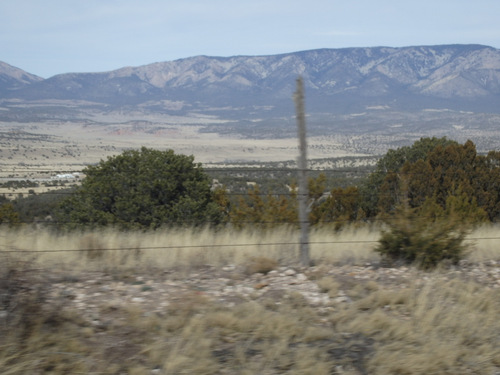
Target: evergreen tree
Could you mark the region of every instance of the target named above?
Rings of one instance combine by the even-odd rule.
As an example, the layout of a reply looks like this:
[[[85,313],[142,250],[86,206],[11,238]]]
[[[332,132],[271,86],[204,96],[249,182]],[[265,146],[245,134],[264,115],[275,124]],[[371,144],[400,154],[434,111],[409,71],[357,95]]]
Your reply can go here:
[[[96,226],[112,225],[126,229],[152,229],[167,225],[197,225],[222,222],[222,212],[213,199],[209,178],[199,164],[194,164],[194,156],[176,155],[173,150],[159,151],[143,147],[141,150],[130,150],[101,162],[95,166],[90,166],[84,170],[85,177],[80,188],[68,199],[61,204],[57,219],[71,226],[87,225]]]
[[[375,217],[381,212],[385,212],[393,210],[399,203],[400,181],[397,175],[406,163],[414,163],[420,160],[426,161],[429,152],[433,150],[438,146],[456,145],[458,143],[445,137],[441,138],[432,137],[434,138],[422,138],[411,146],[405,146],[395,150],[391,149],[378,161],[375,172],[370,175],[365,183],[360,186],[361,203],[363,210],[368,217]]]

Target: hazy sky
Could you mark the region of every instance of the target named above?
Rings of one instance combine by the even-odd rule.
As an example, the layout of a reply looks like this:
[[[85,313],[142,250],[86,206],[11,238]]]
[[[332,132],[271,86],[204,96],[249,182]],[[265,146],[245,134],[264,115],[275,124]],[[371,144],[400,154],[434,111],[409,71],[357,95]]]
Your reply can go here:
[[[135,66],[199,55],[221,56],[274,54],[320,48],[425,45],[463,43],[478,43],[500,48],[500,0],[181,0],[0,0],[0,60],[45,78],[59,73],[108,71],[127,66]]]

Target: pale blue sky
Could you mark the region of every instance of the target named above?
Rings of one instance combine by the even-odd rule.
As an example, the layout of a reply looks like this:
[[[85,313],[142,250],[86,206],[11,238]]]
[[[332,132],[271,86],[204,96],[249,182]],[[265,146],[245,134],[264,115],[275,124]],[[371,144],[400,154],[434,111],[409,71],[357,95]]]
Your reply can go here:
[[[390,46],[394,47],[420,45],[478,43],[500,48],[500,0],[233,0],[0,0],[0,60],[45,78],[59,73],[108,71],[127,66],[135,66],[199,55],[222,56],[245,55],[266,55],[320,48]]]

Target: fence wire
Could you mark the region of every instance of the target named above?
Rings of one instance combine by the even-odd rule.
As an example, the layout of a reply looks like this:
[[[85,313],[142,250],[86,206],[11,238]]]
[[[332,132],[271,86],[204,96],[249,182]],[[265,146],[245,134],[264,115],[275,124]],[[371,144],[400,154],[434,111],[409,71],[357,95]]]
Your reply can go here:
[[[214,248],[268,246],[300,246],[300,241],[286,242],[213,244],[199,245],[175,245],[144,247],[99,248],[99,251],[123,251],[184,249],[195,248]],[[232,168],[203,168],[205,172],[250,173],[263,173],[276,172],[297,173],[297,168],[240,167]],[[226,192],[225,195],[229,197],[247,197],[251,196],[266,197],[282,197],[295,198],[301,195],[297,192],[280,193],[266,192],[252,192],[251,188],[246,192]],[[22,250],[17,249],[12,250],[0,248],[0,253],[6,254],[13,253],[21,254],[42,253],[78,252],[94,251],[94,248],[64,249]],[[367,170],[344,168],[330,168],[318,169],[308,168],[307,171],[323,173],[328,172],[357,173],[367,175],[375,169],[367,167]],[[257,221],[253,220],[243,221],[238,222],[244,225],[300,225],[300,220],[274,221],[267,220]],[[78,222],[51,220],[24,220],[19,224],[34,225],[48,225],[81,224]],[[361,240],[337,241],[333,241],[308,242],[312,244],[334,245],[339,244],[374,244],[379,240]],[[71,191],[57,191],[61,189],[69,189],[73,187],[49,186],[55,190],[30,195],[65,195],[69,196],[75,193]],[[36,172],[41,173],[59,173],[53,170],[39,169],[14,169],[6,173]],[[339,223],[344,224],[352,221],[347,219],[318,220],[315,225]],[[500,237],[469,237],[465,241],[500,240]],[[187,220],[177,220],[165,225],[185,225],[194,224],[194,222]],[[339,198],[357,195],[357,192],[346,192],[342,191],[335,196]],[[387,222],[388,218],[370,218],[368,223]],[[1,192],[0,196],[7,196],[16,195],[16,192]],[[393,198],[393,194],[379,194],[379,196]],[[206,221],[198,224],[210,225],[217,223]],[[24,178],[19,182],[37,180],[32,178]],[[406,173],[403,175],[421,175],[424,173]],[[72,183],[77,182],[79,179],[72,180],[60,180]],[[34,186],[21,187],[28,190]],[[20,193],[29,197],[29,193]],[[47,179],[47,182],[56,180]]]

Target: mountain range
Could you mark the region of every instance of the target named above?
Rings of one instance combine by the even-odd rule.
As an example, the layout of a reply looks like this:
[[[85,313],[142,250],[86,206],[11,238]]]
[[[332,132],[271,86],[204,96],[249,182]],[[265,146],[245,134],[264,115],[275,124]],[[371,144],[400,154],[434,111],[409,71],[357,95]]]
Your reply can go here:
[[[93,73],[66,73],[43,79],[0,61],[0,121],[22,121],[27,116],[44,118],[72,116],[89,108],[111,111],[124,109],[181,116],[202,113],[237,122],[243,121],[276,123],[285,116],[288,120],[294,113],[292,97],[297,76],[303,76],[306,89],[306,110],[314,119],[373,111],[412,112],[426,110],[442,110],[494,114],[500,113],[500,50],[485,45],[453,45],[421,46],[396,48],[386,47],[331,49],[321,49],[266,56],[243,56],[221,57],[198,56],[136,67],[126,67],[107,72]],[[20,104],[35,104],[37,109],[25,113],[19,109]]]

